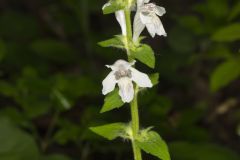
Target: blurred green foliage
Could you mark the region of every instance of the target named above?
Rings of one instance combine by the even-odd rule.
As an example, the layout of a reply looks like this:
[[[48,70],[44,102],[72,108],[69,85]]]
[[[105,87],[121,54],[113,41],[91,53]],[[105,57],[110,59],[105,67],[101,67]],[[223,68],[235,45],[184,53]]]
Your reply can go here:
[[[120,29],[114,17],[110,15],[104,16],[101,10],[104,0],[64,0],[52,1],[24,0],[20,1],[10,0],[1,0],[0,5],[0,115],[0,160],[89,160],[102,159],[107,160],[132,159],[131,149],[128,141],[123,144],[116,141],[110,144],[93,134],[87,127],[102,124],[108,121],[126,121],[130,117],[128,105],[122,106],[117,113],[99,115],[101,107],[104,103],[103,96],[101,96],[101,81],[108,71],[104,68],[104,64],[111,64],[118,58],[124,56],[123,52],[117,49],[113,50],[99,47],[97,43],[118,34]],[[159,85],[148,91],[144,91],[140,97],[140,113],[142,118],[143,128],[153,124],[155,128],[169,144],[172,160],[238,160],[240,147],[239,129],[240,121],[240,94],[240,55],[239,51],[240,33],[240,0],[204,0],[200,1],[186,0],[171,0],[167,1],[154,1],[167,9],[167,14],[162,19],[168,34],[168,38],[143,39],[152,45],[156,54],[157,66],[153,73],[160,72]],[[148,70],[146,66],[139,63],[137,67],[143,70]],[[144,157],[148,158],[147,153]]]

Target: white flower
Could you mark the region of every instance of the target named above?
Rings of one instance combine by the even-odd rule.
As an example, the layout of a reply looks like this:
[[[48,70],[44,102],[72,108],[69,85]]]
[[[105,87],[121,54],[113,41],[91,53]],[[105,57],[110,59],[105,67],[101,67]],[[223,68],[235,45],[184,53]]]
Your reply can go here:
[[[161,16],[166,13],[165,8],[158,6],[152,3],[149,3],[149,0],[138,0],[137,5],[138,6],[136,14],[134,20],[134,31],[133,40],[135,43],[138,39],[142,31],[144,30],[145,26],[152,37],[155,37],[156,34],[160,36],[163,35],[163,36],[167,36],[167,35],[163,27],[163,25],[161,21],[158,16]],[[148,4],[144,4],[147,3],[148,3]]]
[[[112,69],[112,70],[103,81],[102,83],[103,87],[102,91],[103,95],[105,95],[114,90],[116,84],[118,84],[119,88],[119,94],[123,102],[127,102],[128,103],[132,101],[134,97],[134,90],[132,81],[133,81],[140,87],[147,87],[149,88],[153,86],[152,83],[147,74],[140,72],[131,66],[135,64],[135,60],[133,63],[126,62],[125,60],[118,60],[112,65],[107,65],[107,67]]]
[[[124,10],[119,10],[115,12],[115,16],[117,20],[120,25],[122,31],[122,35],[126,36],[127,34],[126,26],[126,22]],[[111,2],[107,2],[109,3],[104,4],[102,8],[103,11],[106,7],[107,7],[111,5]]]
[[[126,36],[127,34],[126,26],[126,22],[124,10],[118,10],[120,11],[116,11],[115,14],[116,18],[120,25],[122,31],[122,35]]]

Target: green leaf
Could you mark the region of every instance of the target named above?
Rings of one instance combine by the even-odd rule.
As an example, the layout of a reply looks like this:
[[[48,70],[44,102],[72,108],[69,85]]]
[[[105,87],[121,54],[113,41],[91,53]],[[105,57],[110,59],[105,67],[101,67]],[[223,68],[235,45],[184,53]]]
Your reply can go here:
[[[231,59],[219,65],[215,70],[211,76],[210,83],[211,89],[212,91],[216,91],[224,87],[236,79],[240,76],[240,71],[239,62],[233,59]]]
[[[153,74],[152,74],[149,76],[151,81],[153,85],[153,86],[158,84],[159,82],[159,73],[155,73]]]
[[[103,14],[108,14],[113,13],[119,10],[124,9],[125,5],[124,4],[121,0],[111,0],[106,4],[105,5],[103,8]]]
[[[118,108],[122,107],[124,103],[122,101],[118,93],[118,89],[115,89],[115,90],[107,95],[104,100],[104,104],[100,112],[101,113],[102,113],[112,110],[116,108]]]
[[[169,145],[169,146],[171,153],[173,159],[176,160],[239,160],[240,158],[240,156],[235,152],[225,147],[214,144],[208,143],[199,143],[179,142],[174,142]]]
[[[39,153],[38,148],[33,138],[29,135],[13,125],[9,120],[5,118],[1,118],[0,121],[0,159],[3,160],[38,160],[39,156]]]
[[[166,144],[158,134],[159,133],[153,132],[155,131],[152,131],[148,132],[144,132],[144,136],[143,134],[136,142],[137,146],[143,150],[147,153],[148,153],[157,157],[163,160],[169,160],[171,159],[169,154],[167,145]]]
[[[114,38],[100,42],[97,44],[100,45],[102,47],[114,47],[122,49],[126,47],[124,47],[123,38],[125,37],[121,36],[117,35],[119,36],[115,36]]]
[[[240,39],[240,23],[236,23],[229,25],[220,29],[213,34],[212,39],[219,42],[230,42],[235,41]]]
[[[113,124],[102,125],[104,126],[91,127],[90,130],[101,136],[103,136],[105,138],[109,140],[112,140],[118,137],[121,137],[125,135],[125,132],[127,125],[123,123],[111,123]]]
[[[140,46],[135,49],[132,49],[133,55],[133,56],[141,62],[152,68],[156,67],[155,66],[155,58],[154,53],[151,47],[147,45],[144,44]]]
[[[235,5],[233,6],[235,7],[233,7],[229,17],[229,20],[233,20],[234,19],[238,16],[240,15],[240,2],[239,2]]]

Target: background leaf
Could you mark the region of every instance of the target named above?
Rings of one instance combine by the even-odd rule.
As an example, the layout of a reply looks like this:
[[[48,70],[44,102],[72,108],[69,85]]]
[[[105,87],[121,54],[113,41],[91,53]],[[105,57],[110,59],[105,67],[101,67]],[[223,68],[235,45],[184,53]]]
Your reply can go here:
[[[239,67],[240,63],[234,59],[231,59],[219,65],[212,74],[211,76],[210,83],[211,89],[212,91],[216,91],[224,87],[233,81],[237,79],[240,75],[240,69]]]
[[[9,120],[2,117],[3,118],[0,118],[0,157],[1,160],[31,160],[38,160],[39,152],[38,153],[38,148],[33,138],[29,135],[12,125]]]
[[[212,37],[213,40],[221,42],[230,42],[235,41],[240,39],[240,23],[233,23],[235,24],[231,24],[220,29],[215,32]]]
[[[169,145],[170,147],[171,154],[174,160],[218,160],[239,160],[240,158],[238,154],[224,147],[219,146],[214,144],[208,143],[197,143],[179,142],[174,142]]]

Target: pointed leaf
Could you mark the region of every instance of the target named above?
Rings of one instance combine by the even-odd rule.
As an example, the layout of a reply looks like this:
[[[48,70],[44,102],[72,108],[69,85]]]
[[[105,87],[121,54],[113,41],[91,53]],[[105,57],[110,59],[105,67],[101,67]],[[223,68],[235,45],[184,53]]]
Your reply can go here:
[[[122,49],[124,48],[124,43],[123,45],[122,38],[124,37],[120,36],[115,36],[114,38],[100,42],[97,44],[100,45],[102,47],[114,47]]]
[[[240,63],[234,59],[232,59],[223,63],[217,67],[211,76],[210,83],[211,89],[212,91],[216,91],[224,87],[240,76],[240,66],[239,68]]]
[[[116,108],[118,108],[122,107],[124,103],[122,101],[118,93],[118,89],[115,89],[115,90],[107,95],[104,100],[104,104],[100,112],[101,113],[102,113],[112,110]]]
[[[167,145],[166,144],[158,134],[159,133],[153,132],[155,131],[150,131],[143,137],[137,140],[136,142],[138,146],[139,147],[147,153],[148,153],[157,157],[161,159],[162,160],[169,160],[171,159],[169,154]]]
[[[107,3],[106,3],[102,9],[103,10],[103,14],[108,14],[113,13],[119,10],[124,9],[124,5],[125,7],[124,3],[121,2],[121,0],[111,0]]]
[[[102,125],[104,126],[91,127],[90,130],[103,137],[109,140],[112,140],[118,137],[123,137],[121,136],[125,135],[125,129],[127,126],[126,124],[122,123],[111,123],[113,124]]]
[[[235,5],[233,6],[235,7],[233,7],[229,17],[229,20],[233,20],[234,19],[240,15],[240,1]]]
[[[232,24],[217,31],[215,33],[212,37],[213,40],[221,42],[231,42],[237,40],[239,40],[240,38],[240,23],[236,23]]]
[[[159,82],[159,73],[155,73],[153,74],[152,74],[149,76],[151,81],[153,85],[153,86],[158,84]]]
[[[155,58],[154,53],[151,47],[147,45],[144,44],[140,46],[133,50],[132,49],[133,55],[133,56],[141,62],[152,68],[156,67],[155,66]]]

